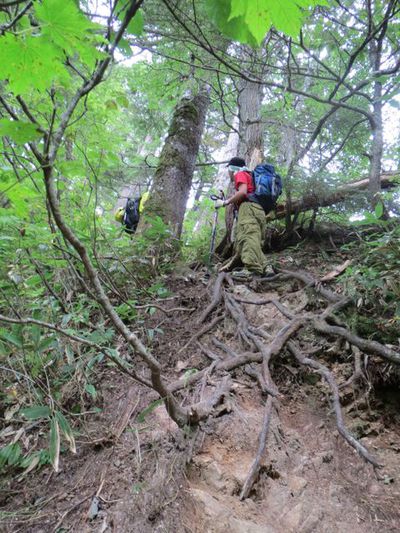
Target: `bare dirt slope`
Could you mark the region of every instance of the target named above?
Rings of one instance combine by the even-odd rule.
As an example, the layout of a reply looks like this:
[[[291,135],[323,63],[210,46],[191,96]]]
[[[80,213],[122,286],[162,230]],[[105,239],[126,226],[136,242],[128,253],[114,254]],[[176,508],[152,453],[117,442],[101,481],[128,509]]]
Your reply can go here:
[[[387,374],[394,364],[376,356],[353,351],[351,343],[331,335],[319,336],[307,325],[285,341],[269,363],[271,382],[257,361],[236,367],[228,372],[221,367],[223,362],[246,353],[257,353],[250,344],[252,330],[267,348],[286,330],[293,317],[325,310],[322,292],[313,292],[299,279],[280,279],[244,285],[231,284],[227,279],[217,304],[200,324],[212,296],[212,283],[207,287],[199,275],[190,274],[170,281],[176,298],[164,303],[165,307],[195,308],[195,312],[157,313],[148,318],[147,327],[158,331],[153,342],[153,352],[162,361],[171,381],[186,375],[187,387],[181,393],[182,404],[210,396],[227,373],[230,378],[230,390],[209,420],[198,428],[179,429],[169,418],[163,405],[154,404],[155,395],[117,373],[115,368],[105,367],[98,387],[103,391],[98,403],[103,412],[88,418],[85,428],[77,438],[78,455],[63,454],[60,474],[45,468],[20,482],[10,482],[1,493],[1,530],[12,532],[197,532],[269,533],[298,532],[376,532],[400,530],[400,416],[400,396],[398,384],[379,382],[375,368],[384,366]],[[319,372],[299,363],[287,347],[293,340],[301,351],[327,367],[338,386],[345,425],[357,440],[384,467],[376,469],[362,459],[340,434],[337,428],[331,389]],[[262,384],[273,391],[266,447],[247,497],[239,499],[257,453],[268,395]],[[317,261],[308,261],[308,270],[319,278],[344,260],[336,257],[322,272]],[[194,335],[220,313],[222,320],[195,340]],[[355,360],[361,361],[361,375],[352,380]],[[209,371],[195,384],[194,376],[207,366]],[[297,267],[295,258],[287,257],[283,266]],[[262,305],[246,304],[238,300],[269,301]],[[340,295],[340,284],[324,287]]]

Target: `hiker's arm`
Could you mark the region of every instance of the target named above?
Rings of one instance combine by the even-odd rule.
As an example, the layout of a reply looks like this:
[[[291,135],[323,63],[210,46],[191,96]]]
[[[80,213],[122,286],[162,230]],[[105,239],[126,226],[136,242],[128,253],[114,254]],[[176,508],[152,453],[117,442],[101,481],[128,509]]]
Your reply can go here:
[[[237,192],[231,197],[224,202],[226,206],[233,203],[239,203],[246,198],[247,194],[247,184],[243,183],[241,183]]]

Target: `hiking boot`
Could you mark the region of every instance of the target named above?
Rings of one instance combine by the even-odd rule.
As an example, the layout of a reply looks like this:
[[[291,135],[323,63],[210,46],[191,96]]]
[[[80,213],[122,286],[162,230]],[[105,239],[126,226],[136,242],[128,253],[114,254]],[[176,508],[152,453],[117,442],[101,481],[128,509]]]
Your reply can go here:
[[[275,275],[276,273],[276,271],[272,265],[267,265],[264,270],[263,275],[265,277],[270,277]]]
[[[256,277],[259,277],[259,274],[257,274],[245,268],[240,270],[234,271],[231,274],[232,278],[237,281],[250,281]]]

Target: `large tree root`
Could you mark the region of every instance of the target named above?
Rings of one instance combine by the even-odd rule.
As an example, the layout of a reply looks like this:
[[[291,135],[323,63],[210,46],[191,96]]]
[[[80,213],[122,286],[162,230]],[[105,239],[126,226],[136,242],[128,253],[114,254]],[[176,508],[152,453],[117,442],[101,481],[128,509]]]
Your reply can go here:
[[[338,386],[334,377],[327,367],[317,361],[304,356],[300,350],[296,346],[294,342],[288,341],[288,348],[300,364],[308,366],[312,368],[317,372],[324,377],[331,390],[338,431],[342,436],[364,459],[375,467],[383,467],[367,450],[367,449],[352,436],[345,426],[341,409]]]
[[[216,377],[224,372],[225,376],[209,398],[189,407],[192,421],[196,423],[208,417],[223,397],[229,394],[230,386],[225,373],[231,373],[240,367],[252,378],[256,380],[262,393],[268,395],[265,406],[264,418],[259,438],[257,453],[240,494],[241,499],[247,498],[257,478],[266,447],[268,431],[272,413],[273,397],[279,397],[278,389],[271,378],[270,362],[280,354],[286,345],[300,364],[308,366],[323,376],[331,389],[337,426],[340,435],[369,463],[376,467],[381,466],[362,444],[355,439],[345,427],[339,397],[339,388],[331,372],[325,365],[304,355],[292,340],[304,326],[309,325],[318,333],[344,338],[354,346],[368,353],[373,353],[393,362],[400,362],[400,354],[378,342],[366,340],[352,333],[336,318],[335,313],[351,303],[350,299],[325,288],[306,272],[296,272],[285,270],[275,277],[282,281],[294,278],[304,283],[305,287],[314,291],[323,298],[316,301],[319,306],[326,300],[327,306],[318,312],[307,312],[305,304],[294,310],[290,309],[277,298],[259,299],[245,298],[232,294],[229,288],[224,289],[224,280],[229,281],[229,276],[220,273],[214,288],[211,302],[200,317],[202,322],[223,304],[225,308],[223,315],[229,315],[236,325],[237,336],[246,351],[241,353],[216,337],[210,337],[215,350],[205,345],[198,344],[202,352],[212,361],[211,365],[186,378],[182,378],[169,384],[169,392],[175,393],[183,389],[188,389],[203,379],[202,393],[204,392],[205,382],[212,372]],[[287,323],[273,336],[262,328],[255,327],[249,322],[242,304],[259,305],[272,304],[287,319]],[[191,339],[197,339],[205,332],[210,332],[217,324],[222,315],[218,315],[218,320],[215,318]],[[360,378],[359,357],[356,361],[356,379]],[[332,325],[327,322],[334,322],[342,325]]]
[[[204,311],[200,317],[198,321],[202,324],[205,320],[218,305],[221,299],[222,295],[222,291],[223,283],[226,278],[226,274],[221,272],[218,276],[214,286],[212,300],[211,302]]]
[[[257,478],[263,457],[265,453],[272,412],[273,399],[270,395],[267,399],[265,407],[262,428],[259,438],[259,441],[257,453],[243,486],[240,495],[240,500],[246,499],[249,495],[253,485]]]
[[[237,342],[235,348],[215,337],[210,338],[213,348],[197,342],[197,346],[212,363],[203,369],[168,384],[156,383],[158,390],[165,390],[164,398],[168,411],[183,424],[195,426],[210,416],[218,416],[217,405],[231,393],[231,384],[230,375],[240,367],[257,382],[263,395],[267,395],[264,420],[260,434],[257,454],[241,492],[240,498],[247,498],[258,474],[262,458],[265,452],[273,399],[281,396],[271,376],[270,362],[278,357],[286,344],[300,364],[308,366],[323,376],[331,389],[338,430],[341,436],[369,463],[376,467],[381,466],[364,446],[355,439],[345,427],[339,399],[339,390],[333,375],[328,368],[321,363],[303,355],[291,339],[298,337],[302,330],[312,328],[316,333],[343,338],[364,352],[376,354],[392,362],[400,362],[400,354],[378,342],[364,339],[350,332],[337,318],[334,314],[350,303],[349,299],[325,288],[307,273],[284,270],[278,277],[281,282],[294,278],[304,283],[305,287],[318,293],[323,298],[311,299],[313,308],[310,312],[305,305],[293,310],[276,298],[261,299],[241,298],[231,292],[230,276],[223,273],[219,274],[212,292],[211,302],[201,314],[199,318],[200,325],[212,313],[218,313],[211,321],[191,337],[185,347],[213,329],[226,316],[234,321],[236,333],[232,340]],[[243,305],[262,305],[271,303],[286,319],[286,324],[273,335],[260,326],[256,327],[250,323]],[[184,390],[186,397],[192,395],[192,387],[201,382],[200,393],[200,401],[183,407],[175,395]],[[212,373],[216,385],[213,392],[203,399],[207,383]],[[319,312],[315,310],[316,305],[320,307]]]

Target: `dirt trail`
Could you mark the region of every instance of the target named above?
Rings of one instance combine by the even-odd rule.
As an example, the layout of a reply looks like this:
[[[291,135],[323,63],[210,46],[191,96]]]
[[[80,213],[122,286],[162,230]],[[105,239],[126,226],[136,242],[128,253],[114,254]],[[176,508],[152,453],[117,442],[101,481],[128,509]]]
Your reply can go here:
[[[78,453],[75,458],[63,453],[60,473],[56,475],[44,468],[23,482],[10,484],[8,494],[2,496],[4,510],[2,531],[42,533],[50,531],[108,532],[281,533],[400,531],[400,454],[400,393],[390,388],[390,402],[372,391],[367,400],[355,382],[341,392],[345,421],[349,428],[385,466],[378,472],[363,461],[338,433],[329,389],[318,375],[301,366],[286,351],[272,362],[271,373],[280,393],[274,401],[266,451],[262,460],[259,474],[248,498],[241,501],[239,495],[256,454],[266,398],[253,378],[241,366],[232,372],[232,389],[221,410],[195,433],[190,428],[183,432],[171,421],[161,404],[140,419],[136,416],[157,398],[142,387],[131,383],[114,369],[105,368],[101,383],[103,412],[96,418],[91,417],[85,432],[77,439]],[[180,353],[179,348],[185,345],[199,328],[198,318],[210,300],[201,281],[196,277],[172,282],[177,296],[170,306],[197,307],[194,315],[179,313],[166,316],[156,313],[148,320],[148,327],[158,326],[163,332],[154,339],[153,351],[163,363],[172,380],[210,364],[196,341]],[[239,299],[278,300],[292,312],[316,305],[298,282],[291,283],[236,285],[228,290]],[[219,341],[236,353],[243,353],[244,341],[238,337],[236,322],[226,315],[220,324],[201,338],[201,345],[224,357]],[[289,322],[273,303],[260,306],[242,304],[246,319],[256,328],[262,328],[272,339]],[[352,373],[351,356],[342,354],[347,348],[329,338],[319,344],[318,358],[330,368],[339,383],[343,383]],[[194,395],[198,400],[211,394],[221,377],[211,372],[194,390],[183,390],[181,400],[186,405]],[[315,338],[306,330],[303,342],[313,345]],[[107,439],[111,431],[117,438]]]

